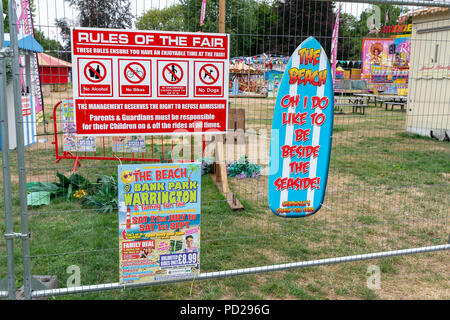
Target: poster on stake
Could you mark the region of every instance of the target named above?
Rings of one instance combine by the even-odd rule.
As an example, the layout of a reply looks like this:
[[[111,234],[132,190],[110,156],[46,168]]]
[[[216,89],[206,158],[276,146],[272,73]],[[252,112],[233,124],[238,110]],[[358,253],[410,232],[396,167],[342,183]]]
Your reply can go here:
[[[271,136],[268,191],[269,207],[274,214],[284,217],[303,217],[311,215],[317,212],[323,204],[327,180],[331,148],[334,102],[333,83],[329,61],[324,50],[315,38],[309,37],[296,48],[289,61],[282,79],[274,111]]]
[[[122,165],[118,167],[119,241],[120,273],[120,283],[124,284],[137,283],[145,283],[194,276],[199,272],[200,260],[200,226],[201,192],[201,163],[167,163],[165,164],[142,164]]]

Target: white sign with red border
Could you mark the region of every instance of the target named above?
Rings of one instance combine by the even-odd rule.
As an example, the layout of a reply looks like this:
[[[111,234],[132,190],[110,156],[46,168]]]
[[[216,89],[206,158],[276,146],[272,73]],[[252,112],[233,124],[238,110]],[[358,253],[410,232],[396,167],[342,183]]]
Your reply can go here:
[[[134,31],[110,29],[74,28],[71,32],[72,39],[73,91],[77,134],[100,136],[187,134],[218,134],[227,132],[229,49],[229,35],[223,34],[150,31]]]
[[[144,96],[149,97],[151,96],[151,59],[119,59],[119,97],[140,97]]]
[[[189,61],[177,61],[175,62],[171,60],[157,60],[158,74],[158,85],[157,83],[158,90],[158,97],[172,97],[176,96],[183,97],[189,97],[188,96]]]
[[[104,97],[113,95],[112,88],[113,83],[112,72],[112,59],[93,59],[77,58],[78,72],[78,82],[79,80],[78,92],[80,97],[95,96],[100,96]]]

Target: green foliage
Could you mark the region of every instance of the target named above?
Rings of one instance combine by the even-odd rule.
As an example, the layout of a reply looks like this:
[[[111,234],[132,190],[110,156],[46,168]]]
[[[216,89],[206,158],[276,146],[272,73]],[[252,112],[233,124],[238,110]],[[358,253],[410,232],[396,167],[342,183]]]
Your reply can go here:
[[[81,200],[83,207],[94,207],[101,213],[111,212],[119,207],[117,198],[118,194],[117,177],[103,175],[98,178],[96,183],[92,183],[86,178],[79,174],[74,173],[68,177],[58,172],[57,175],[59,182],[31,182],[27,184],[27,192],[50,192],[51,198],[62,197],[67,201],[71,201],[77,191],[82,191],[86,192],[86,195],[82,196]]]
[[[261,166],[252,163],[248,161],[248,157],[247,156],[243,156],[238,162],[236,162],[227,165],[227,172],[228,176],[234,177],[235,176],[240,179],[248,177],[254,178],[258,177],[261,173]]]
[[[8,0],[2,0],[2,4],[3,12],[4,14],[5,12],[6,16],[4,20],[4,31],[5,33],[9,33],[9,23],[8,6]]]
[[[52,197],[65,197],[66,201],[70,201],[72,197],[74,192],[80,190],[88,190],[92,186],[88,179],[78,174],[74,173],[69,177],[57,172],[57,176],[60,182],[33,182],[27,183],[27,192],[39,192],[43,191],[50,192]]]
[[[333,30],[335,18],[335,14],[333,13],[334,3],[327,1],[313,1],[279,0],[274,2],[274,11],[276,15],[276,22],[270,26],[269,32],[265,32],[266,35],[278,35],[274,37],[268,37],[264,44],[264,52],[272,54],[280,54],[290,56],[292,52],[301,42],[310,36],[316,37],[326,51],[330,52],[331,48],[331,38]]]
[[[201,167],[201,175],[205,175],[211,173],[212,171],[212,163],[213,163],[212,159],[203,158],[202,160]]]
[[[231,56],[248,55],[252,55],[261,53],[265,39],[263,35],[269,35],[270,31],[270,26],[276,21],[276,14],[271,4],[267,1],[245,0],[226,0],[225,32],[230,34],[230,43]],[[136,28],[147,30],[184,31],[196,32],[200,30],[200,15],[201,10],[202,0],[181,0],[179,4],[160,9],[150,9],[137,19],[136,24]],[[208,0],[206,6],[204,24],[201,28],[202,32],[218,32],[219,0]]]
[[[69,178],[58,172],[57,175],[59,182],[55,182],[51,183],[47,182],[32,182],[27,184],[27,192],[40,192],[45,191],[50,193],[52,197],[64,197],[66,201],[71,201],[76,191],[85,191],[86,195],[81,198],[82,204],[85,207],[94,207],[101,213],[111,212],[119,207],[117,198],[118,194],[117,181],[117,177],[103,175],[98,178],[96,183],[92,183],[86,178],[79,174],[73,173]]]
[[[136,23],[136,28],[142,30],[153,30],[176,31],[184,31],[186,26],[183,17],[183,7],[179,4],[178,4],[162,9],[151,9],[146,12],[140,17],[138,19]]]
[[[60,187],[55,183],[45,182],[30,182],[28,183],[27,184],[27,192],[31,193],[34,192],[49,192],[53,197],[61,195],[63,193],[63,189]]]
[[[8,5],[8,0],[2,0],[3,12],[4,14],[5,12],[6,16],[4,20],[4,31],[5,33],[9,33],[9,24]],[[29,0],[32,17],[33,21],[35,21],[35,17],[36,7],[34,3],[34,0]]]
[[[40,43],[46,53],[55,57],[60,58],[58,54],[62,51],[63,51],[63,46],[58,41],[47,38],[44,33],[36,29],[34,29],[34,36],[36,40]]]
[[[110,0],[106,1],[102,0],[63,0],[66,2],[73,8],[78,10],[79,12],[78,20],[81,27],[115,28],[125,29],[127,28],[131,28],[132,24],[131,4],[129,0]]]
[[[369,26],[376,22],[381,24],[377,27],[381,28],[386,25],[394,25],[398,23],[398,19],[401,14],[405,12],[406,7],[401,7],[389,4],[376,4],[379,9],[379,21],[374,20],[376,12],[374,5],[361,12],[360,16],[358,18],[349,13],[341,12],[340,17],[340,22],[337,59],[352,60],[361,60],[361,53],[363,38],[368,37],[389,37],[393,34],[387,33],[378,33],[370,34]],[[410,18],[402,23],[411,23],[411,18]],[[388,13],[389,20],[386,23],[386,13]]]
[[[77,17],[77,21],[73,21],[66,18],[55,19],[55,24],[60,30],[65,39],[64,48],[67,53],[62,59],[66,61],[71,61],[71,55],[69,54],[71,51],[71,35],[70,31],[72,26],[101,28],[130,29],[132,26],[132,17],[130,0],[110,0],[106,1],[102,0],[64,0],[72,8],[79,13]]]
[[[62,174],[58,172],[57,173],[57,177],[58,177],[60,181],[57,185],[63,190],[62,193],[64,197],[65,195],[66,201],[70,201],[72,197],[74,192],[78,190],[85,190],[89,189],[90,185],[91,185],[87,178],[85,178],[82,176],[78,174],[74,173],[68,178]]]

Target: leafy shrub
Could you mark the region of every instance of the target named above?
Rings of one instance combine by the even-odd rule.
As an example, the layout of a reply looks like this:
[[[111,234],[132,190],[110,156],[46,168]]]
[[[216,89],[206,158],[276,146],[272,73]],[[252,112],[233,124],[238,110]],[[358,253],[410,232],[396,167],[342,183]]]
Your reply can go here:
[[[51,197],[65,197],[66,201],[70,201],[74,193],[79,190],[89,190],[92,186],[88,179],[74,172],[70,177],[66,177],[64,174],[57,172],[57,176],[60,182],[33,182],[27,183],[27,192],[41,192],[43,191],[50,192]]]
[[[247,156],[243,156],[240,160],[231,164],[227,164],[227,175],[231,177],[235,176],[235,177],[239,179],[250,178],[257,178],[260,174],[261,176],[261,166],[252,163],[248,161],[248,157]]]
[[[103,175],[98,178],[96,183],[92,183],[86,178],[79,174],[75,173],[68,177],[58,172],[57,175],[59,182],[31,182],[27,184],[27,192],[40,192],[44,191],[50,193],[51,197],[65,197],[66,201],[69,201],[73,198],[79,199],[84,207],[94,207],[99,211],[104,213],[109,212],[110,213],[118,208],[118,196],[117,177],[113,176],[107,176]]]
[[[97,183],[96,187],[91,194],[86,195],[82,199],[82,205],[86,207],[94,207],[100,212],[104,213],[111,212],[118,209],[118,194],[117,177],[113,176],[106,176],[104,175],[97,179]]]

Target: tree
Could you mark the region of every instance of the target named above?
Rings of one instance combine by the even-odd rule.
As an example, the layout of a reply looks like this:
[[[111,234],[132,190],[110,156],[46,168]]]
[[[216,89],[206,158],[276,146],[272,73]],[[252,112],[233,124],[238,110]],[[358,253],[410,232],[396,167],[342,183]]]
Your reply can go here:
[[[292,52],[301,42],[310,36],[314,36],[321,44],[328,54],[331,50],[331,40],[335,18],[333,11],[334,3],[327,1],[309,1],[287,0],[277,0],[274,5],[276,14],[276,21],[270,30],[270,37],[269,41],[265,42],[265,52],[273,54],[278,54],[290,56]]]
[[[130,0],[110,0],[106,1],[102,0],[64,0],[72,7],[78,11],[79,15],[76,22],[70,20],[65,18],[55,20],[56,26],[60,28],[64,39],[66,39],[64,47],[69,54],[71,49],[70,36],[70,27],[76,25],[80,27],[113,28],[122,29],[131,28],[133,15],[132,17],[130,6]],[[65,60],[70,61],[67,56]]]
[[[389,25],[396,24],[400,15],[408,9],[388,4],[378,4],[372,6],[361,13],[359,21],[359,31],[362,36],[367,35],[373,29],[372,25],[378,28],[378,31],[380,31],[381,27],[385,25]],[[372,33],[372,35],[376,35],[378,37],[390,37],[390,35],[388,34]],[[389,20],[385,21],[387,17]]]
[[[80,27],[114,28],[123,29],[132,27],[132,15],[130,9],[130,0],[110,0],[106,1],[102,0],[64,0],[72,7],[77,9],[79,11],[78,22]]]
[[[360,60],[361,46],[359,37],[356,33],[358,24],[358,19],[351,14],[347,13],[341,11],[339,21],[339,31],[337,53],[337,60]]]
[[[8,6],[8,0],[2,0],[3,13],[7,14],[4,20],[4,31],[5,33],[9,33],[9,23]]]
[[[35,28],[34,31],[34,36],[36,40],[40,43],[44,51],[50,55],[54,56],[59,58],[59,53],[64,49],[62,45],[58,41],[50,39],[45,36],[43,32],[40,31]]]
[[[246,56],[258,54],[262,52],[264,39],[263,35],[267,33],[270,25],[274,20],[274,12],[269,0],[227,0],[225,11],[225,32],[230,34],[230,52],[231,56]],[[201,10],[202,0],[180,0],[184,19],[185,30],[193,32],[199,31],[200,16]],[[219,0],[208,0],[206,4],[206,10],[204,22],[201,31],[214,33],[218,32],[219,20]]]
[[[3,13],[7,15],[6,16],[4,20],[4,31],[5,33],[9,33],[9,21],[8,2],[10,1],[6,0],[2,0],[3,9]],[[32,18],[34,21],[35,15],[35,9],[34,0],[29,0],[31,13],[32,14]]]

